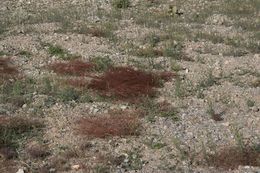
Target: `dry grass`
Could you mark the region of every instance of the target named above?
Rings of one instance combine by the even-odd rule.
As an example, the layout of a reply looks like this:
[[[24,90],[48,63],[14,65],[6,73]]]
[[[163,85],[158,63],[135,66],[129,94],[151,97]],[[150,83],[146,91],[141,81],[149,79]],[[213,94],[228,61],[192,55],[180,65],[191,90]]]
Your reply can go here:
[[[73,61],[65,62],[58,62],[54,63],[49,66],[51,70],[53,70],[55,73],[63,75],[68,75],[83,76],[87,74],[89,72],[94,69],[95,65],[91,63],[84,62],[79,60],[71,60]]]
[[[210,155],[208,159],[208,162],[210,166],[213,166],[217,168],[224,169],[224,170],[235,169],[242,165],[243,166],[260,166],[260,152],[256,149],[253,147],[251,147],[247,146],[247,147],[243,149],[243,151],[238,147],[234,147],[224,148],[216,153],[215,155]]]
[[[121,115],[111,115],[111,114],[103,116],[97,117],[89,117],[81,118],[77,123],[77,130],[81,135],[85,135],[90,137],[103,138],[109,136],[128,136],[137,135],[139,134],[140,122],[136,116],[128,112],[122,112]]]
[[[154,87],[159,87],[160,85],[160,80],[167,80],[169,79],[171,75],[169,74],[156,75],[151,73],[149,73],[139,70],[135,70],[129,67],[115,67],[117,68],[112,68],[106,72],[102,76],[91,81],[88,87],[95,90],[100,91],[102,95],[109,96],[114,96],[121,99],[129,99],[138,97],[143,96],[154,96],[156,92],[155,93]]]

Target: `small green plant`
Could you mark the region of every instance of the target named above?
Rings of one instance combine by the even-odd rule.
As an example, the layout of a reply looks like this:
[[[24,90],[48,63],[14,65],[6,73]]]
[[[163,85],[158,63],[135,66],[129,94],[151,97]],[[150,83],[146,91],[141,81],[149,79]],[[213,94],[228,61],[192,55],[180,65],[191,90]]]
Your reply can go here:
[[[62,57],[65,56],[66,52],[64,50],[64,48],[63,50],[60,46],[49,44],[48,45],[48,51],[51,55],[62,56]]]
[[[164,143],[157,142],[159,143],[153,143],[151,146],[152,149],[160,149],[166,146],[166,144]]]
[[[224,43],[225,41],[225,39],[221,36],[217,34],[211,34],[200,32],[198,32],[194,38],[195,41],[202,40],[200,39],[204,40],[208,40],[215,44],[220,43]]]
[[[20,53],[18,54],[26,57],[30,57],[32,54],[30,52],[23,50],[19,52]]]
[[[142,102],[143,104],[142,103],[141,107],[145,112],[147,116],[148,121],[151,122],[155,122],[155,116],[157,116],[158,110],[158,108],[154,101],[148,98],[147,98]]]
[[[0,56],[9,55],[11,54],[9,53],[4,51],[0,51]]]
[[[207,88],[212,86],[216,84],[218,84],[218,83],[217,79],[213,76],[212,70],[211,69],[202,81],[201,80],[198,86],[198,88]]]
[[[213,108],[213,104],[210,100],[208,104],[207,113],[211,116],[212,116],[216,113],[215,112]]]
[[[178,43],[171,43],[171,44],[166,46],[163,51],[163,55],[167,57],[171,57],[176,60],[180,60],[183,56],[183,46],[181,42],[176,42]]]
[[[231,130],[233,134],[238,147],[241,151],[242,153],[244,150],[246,145],[244,141],[243,142],[244,138],[241,132],[240,133],[240,128],[236,127],[238,126],[233,125],[232,127],[231,125]]]
[[[49,54],[53,56],[57,56],[63,60],[72,60],[78,58],[77,56],[71,54],[67,51],[62,48],[62,47],[57,45],[53,45],[49,43],[45,44],[47,45]]]
[[[186,92],[183,84],[182,83],[181,79],[179,78],[177,78],[175,84],[175,95],[180,98],[185,96],[186,94]]]
[[[156,136],[154,137],[153,137],[146,142],[146,143],[150,148],[155,149],[160,149],[166,146],[166,144],[160,141],[162,140],[157,138],[159,137]]]
[[[24,104],[26,103],[29,104],[32,100],[32,95],[35,90],[34,85],[35,85],[35,81],[32,79],[25,79],[23,80],[19,80],[12,82],[7,82],[2,85],[0,93],[2,94],[1,100],[0,101],[6,103],[10,103],[16,108],[20,107]]]
[[[132,54],[137,56],[144,57],[155,57],[162,56],[163,54],[163,52],[159,49],[157,49],[151,46],[147,46],[149,47],[141,48],[137,48],[137,49],[132,51]]]
[[[127,156],[126,158],[127,162],[124,162],[122,166],[124,168],[131,170],[138,170],[142,169],[143,165],[143,162],[141,157],[142,157],[140,153],[140,150],[136,149],[135,149],[132,151],[127,152]]]
[[[21,144],[21,140],[33,135],[33,133],[37,132],[39,129],[43,127],[43,123],[37,120],[33,119],[24,118],[18,117],[14,117],[10,118],[1,118],[0,121],[0,148],[3,147],[12,147],[16,148],[20,146]]]
[[[84,103],[91,103],[95,101],[95,97],[94,99],[88,92],[83,92],[85,93],[82,93],[80,97],[79,102]]]
[[[161,40],[161,38],[157,35],[154,33],[153,33],[149,35],[145,38],[145,42],[149,43],[152,47],[155,47]]]
[[[246,103],[248,107],[253,107],[255,105],[255,101],[249,99],[249,101],[248,99]]]
[[[172,60],[171,63],[171,70],[175,71],[176,72],[180,71],[182,68],[175,60]]]
[[[175,110],[168,110],[170,111],[162,112],[161,115],[162,117],[166,117],[172,119],[174,121],[179,121],[180,119],[179,115],[178,117],[178,112]]]
[[[181,160],[185,160],[188,159],[189,155],[189,153],[185,150],[187,149],[184,149],[182,145],[184,145],[184,143],[177,138],[173,138],[173,143],[176,148],[176,149],[178,152],[179,156]]]
[[[105,71],[109,69],[111,66],[112,68],[113,63],[112,61],[108,56],[104,57],[98,57],[100,56],[96,57],[95,57],[90,60],[91,63],[95,64],[95,70],[100,71]]]
[[[113,3],[113,6],[120,9],[124,8],[128,8],[130,5],[130,0],[113,0],[112,5]]]
[[[43,78],[42,82],[42,86],[41,91],[43,94],[49,94],[53,92],[53,87],[51,81],[48,77],[44,77],[46,78]]]
[[[73,100],[76,101],[80,98],[80,93],[74,89],[72,88],[66,88],[57,93],[58,94],[58,98],[62,99],[60,100],[64,102],[73,101]]]
[[[207,113],[211,118],[212,119],[216,121],[222,121],[223,119],[221,116],[222,112],[221,114],[217,114],[214,109],[213,107],[213,103],[210,101],[209,100],[207,111],[206,110]]]
[[[22,81],[16,81],[13,85],[12,91],[12,95],[16,96],[17,95],[23,95],[25,91],[24,90]]]
[[[204,92],[203,94],[203,89],[201,88],[197,88],[197,98],[202,99],[205,97]]]
[[[97,173],[110,173],[111,171],[111,170],[108,166],[99,164],[94,167],[94,172]]]

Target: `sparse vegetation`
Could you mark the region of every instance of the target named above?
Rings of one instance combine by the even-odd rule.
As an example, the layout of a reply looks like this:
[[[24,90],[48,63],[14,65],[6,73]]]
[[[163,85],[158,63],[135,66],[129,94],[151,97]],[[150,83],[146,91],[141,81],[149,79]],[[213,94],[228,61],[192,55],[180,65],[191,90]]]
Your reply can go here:
[[[133,151],[128,151],[127,154],[128,157],[126,158],[128,161],[127,163],[123,163],[122,167],[128,170],[140,170],[142,168],[143,164],[144,161],[142,161],[140,151],[139,149],[134,149]]]
[[[223,119],[220,114],[217,114],[214,109],[213,107],[213,103],[210,101],[209,100],[207,111],[207,113],[213,120],[218,121],[222,121]]]
[[[34,85],[35,81],[31,79],[27,78],[26,79],[22,79],[13,81],[11,82],[9,81],[2,84],[0,92],[1,96],[0,102],[3,103],[10,103],[12,104],[14,108],[12,111],[13,111],[17,108],[21,107],[23,104],[27,103],[27,104],[31,102],[32,100],[32,95],[35,90],[34,89]]]
[[[77,59],[78,57],[78,56],[70,54],[69,52],[65,50],[61,47],[57,45],[53,45],[49,43],[46,43],[46,44],[48,47],[48,53],[53,56],[56,56],[62,59],[63,60],[70,60]]]
[[[74,89],[70,87],[66,88],[65,88],[60,91],[57,93],[57,97],[62,101],[64,102],[73,101],[77,101],[80,97],[80,93]]]
[[[260,166],[259,123],[259,101],[258,97],[260,83],[259,62],[259,10],[260,4],[259,0],[222,0],[216,1],[196,0],[184,1],[180,0],[170,1],[150,0],[70,1],[29,1],[1,0],[0,15],[0,172],[37,172],[41,173],[70,172],[190,172],[257,172]]]
[[[121,9],[122,8],[126,8],[130,6],[130,1],[128,0],[113,0],[113,2],[112,2],[115,7]]]
[[[218,80],[213,76],[212,70],[209,70],[207,74],[205,75],[204,79],[202,79],[197,87],[200,88],[207,88],[212,86],[216,84],[218,84]]]
[[[6,154],[7,157],[11,157],[13,154],[14,150],[11,149],[20,147],[21,143],[21,140],[36,134],[44,125],[42,122],[36,119],[30,119],[22,117],[13,117],[11,118],[1,117],[0,122],[0,148],[7,147],[9,147],[3,150]]]
[[[23,50],[22,49],[19,53],[19,55],[21,55],[26,57],[30,57],[32,55],[29,51]]]
[[[105,71],[112,67],[113,63],[111,59],[108,57],[94,57],[89,61],[94,64],[95,64],[95,70],[100,71]]]
[[[248,99],[246,103],[248,107],[252,107],[256,104],[255,103],[254,101],[249,99],[249,101]]]

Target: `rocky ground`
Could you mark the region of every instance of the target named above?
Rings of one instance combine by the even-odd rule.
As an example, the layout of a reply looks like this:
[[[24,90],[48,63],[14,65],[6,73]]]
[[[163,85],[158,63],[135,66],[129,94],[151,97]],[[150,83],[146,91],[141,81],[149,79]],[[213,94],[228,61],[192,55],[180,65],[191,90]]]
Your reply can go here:
[[[0,13],[0,70],[1,74],[0,109],[0,172],[28,172],[33,173],[58,172],[95,172],[99,173],[112,172],[142,172],[146,173],[183,172],[260,172],[260,6],[260,2],[256,0],[173,0],[169,1],[149,0],[109,0],[103,1],[75,0],[71,1],[63,0],[56,1],[46,0],[1,0]],[[121,74],[123,80],[118,83],[120,76],[111,77],[117,84],[114,89],[112,85],[104,90],[91,83],[94,79],[100,80],[112,67],[129,67],[139,74],[132,79],[147,73],[157,77],[168,76],[167,80],[160,79],[159,85],[155,84],[151,90],[152,94],[133,93],[137,86],[131,88],[130,84],[124,84],[121,88],[117,86],[128,77]],[[144,75],[139,81],[145,82],[149,78]]]

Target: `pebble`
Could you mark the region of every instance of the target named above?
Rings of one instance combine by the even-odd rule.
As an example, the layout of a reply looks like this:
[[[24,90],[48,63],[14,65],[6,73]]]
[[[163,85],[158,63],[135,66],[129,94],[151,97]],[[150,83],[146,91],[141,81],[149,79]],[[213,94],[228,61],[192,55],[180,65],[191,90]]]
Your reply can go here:
[[[120,108],[123,110],[127,109],[127,106],[125,105],[121,106]]]
[[[56,169],[54,168],[52,168],[48,171],[51,173],[57,172],[56,171]]]
[[[24,173],[24,171],[21,167],[16,173]]]
[[[72,165],[71,168],[73,170],[79,170],[80,169],[80,165]]]
[[[93,112],[93,114],[95,114],[100,110],[98,109],[94,109]]]
[[[225,126],[228,127],[230,125],[229,122],[221,123]]]

